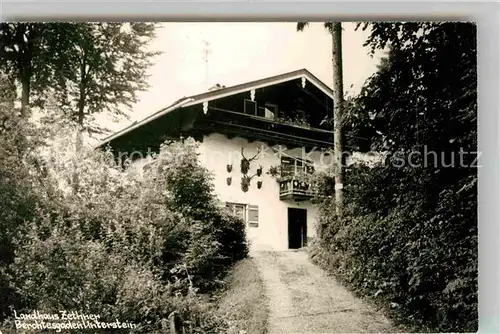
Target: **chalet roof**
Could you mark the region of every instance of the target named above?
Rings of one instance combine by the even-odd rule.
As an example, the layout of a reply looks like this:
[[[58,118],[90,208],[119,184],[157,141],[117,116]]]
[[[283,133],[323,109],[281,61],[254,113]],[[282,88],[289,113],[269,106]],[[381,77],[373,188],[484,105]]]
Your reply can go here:
[[[199,94],[181,98],[170,105],[147,117],[140,121],[138,121],[104,139],[97,147],[101,147],[115,139],[133,130],[153,121],[158,118],[174,110],[187,107],[217,99],[251,90],[274,85],[296,79],[303,78],[307,80],[328,96],[333,99],[333,91],[325,84],[305,68],[293,71],[245,83],[213,90]]]

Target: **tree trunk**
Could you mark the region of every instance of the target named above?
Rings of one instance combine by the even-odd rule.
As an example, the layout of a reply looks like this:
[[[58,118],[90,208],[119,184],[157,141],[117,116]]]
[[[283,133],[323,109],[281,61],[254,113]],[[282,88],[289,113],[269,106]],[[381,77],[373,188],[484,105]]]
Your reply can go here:
[[[22,90],[21,101],[21,117],[25,118],[28,117],[29,113],[29,105],[30,85],[30,76],[24,75],[23,74],[21,81]]]
[[[33,64],[36,58],[40,56],[40,49],[41,39],[44,32],[44,23],[19,23],[17,30],[16,37],[19,47],[19,53],[18,68],[19,72],[18,77],[20,81],[22,90],[21,101],[21,116],[25,118],[30,116],[30,101],[32,85],[32,81],[34,68]]]
[[[26,119],[29,115],[29,107],[31,86],[32,68],[32,52],[33,44],[31,40],[33,31],[29,29],[27,24],[20,24],[17,31],[17,39],[19,43],[19,58],[18,63],[19,73],[19,77],[21,84],[21,116]]]
[[[79,95],[77,117],[77,128],[78,126],[76,141],[76,153],[75,151],[76,161],[74,162],[78,163],[78,158],[81,152],[83,145],[84,118],[85,103],[86,97],[86,79],[87,55],[85,51],[83,51],[82,56],[80,67],[80,72]],[[74,186],[73,189],[76,194],[79,188],[79,177],[78,172],[75,167],[75,171],[73,177],[73,182]]]
[[[332,23],[332,54],[333,76],[334,124],[334,146],[335,168],[335,197],[336,211],[339,216],[342,216],[344,204],[343,187],[344,172],[343,159],[343,148],[342,129],[343,111],[344,107],[343,90],[342,56],[342,27],[340,22]]]

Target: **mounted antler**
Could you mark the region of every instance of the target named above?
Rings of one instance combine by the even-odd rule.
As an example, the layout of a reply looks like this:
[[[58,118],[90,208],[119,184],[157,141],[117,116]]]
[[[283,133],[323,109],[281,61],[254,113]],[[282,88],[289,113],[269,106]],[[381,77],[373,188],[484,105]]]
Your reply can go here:
[[[252,158],[248,159],[244,154],[244,148],[242,148],[241,151],[242,157],[240,169],[242,174],[247,174],[250,168],[250,162],[256,159],[259,154],[261,153],[261,149],[259,148],[257,149],[257,153]]]
[[[241,159],[240,170],[242,174],[246,175],[248,172],[250,168],[250,161],[245,157],[244,153],[244,149],[242,147],[241,152],[243,158]]]
[[[248,176],[248,173],[250,169],[250,162],[254,160],[258,157],[261,152],[261,148],[258,148],[256,153],[252,158],[248,159],[244,154],[244,148],[241,148],[241,153],[242,157],[240,167],[241,172],[243,176],[241,180],[241,187],[244,192],[247,192],[250,185],[251,180],[256,176],[261,176],[262,172],[262,166],[259,167],[256,174],[252,175],[253,176]],[[260,190],[260,185],[259,188]]]
[[[261,148],[259,148],[257,149],[257,153],[251,158],[250,159],[246,158],[246,156],[244,154],[244,149],[242,146],[241,151],[241,153],[242,157],[250,162],[257,158],[257,157],[261,152]]]
[[[258,147],[257,152],[250,160],[249,158],[249,162],[253,161],[261,152],[261,148],[259,148]]]

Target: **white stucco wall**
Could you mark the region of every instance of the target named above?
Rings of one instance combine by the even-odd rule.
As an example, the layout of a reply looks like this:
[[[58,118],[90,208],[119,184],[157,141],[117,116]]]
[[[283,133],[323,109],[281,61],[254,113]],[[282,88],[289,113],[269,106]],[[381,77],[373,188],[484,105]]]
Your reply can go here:
[[[277,181],[266,173],[271,166],[278,166],[280,162],[279,156],[270,148],[262,153],[259,158],[251,162],[249,175],[254,175],[259,166],[263,167],[262,177],[256,177],[252,179],[248,192],[242,192],[240,185],[242,175],[240,171],[241,150],[243,146],[245,157],[250,158],[256,154],[259,147],[267,147],[264,143],[258,142],[249,143],[246,139],[238,138],[229,139],[223,135],[217,134],[212,134],[205,137],[199,148],[200,158],[203,163],[214,175],[215,190],[221,201],[251,205],[259,205],[259,227],[247,227],[247,233],[252,249],[266,249],[281,250],[288,249],[288,207],[307,209],[307,232],[308,238],[316,236],[317,207],[309,202],[281,201],[279,197],[279,185]],[[287,155],[300,157],[304,154],[301,149],[286,151]],[[315,152],[307,157],[318,163],[320,154]],[[231,173],[227,172],[227,164],[233,164],[233,169]],[[226,177],[232,177],[232,183],[229,187],[226,182]],[[261,189],[256,188],[258,179],[263,182]]]

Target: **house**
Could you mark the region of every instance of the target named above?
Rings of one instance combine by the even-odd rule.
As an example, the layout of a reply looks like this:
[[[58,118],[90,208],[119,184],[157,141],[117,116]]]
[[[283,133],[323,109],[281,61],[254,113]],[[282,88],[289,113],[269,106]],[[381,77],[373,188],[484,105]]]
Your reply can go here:
[[[110,145],[114,152],[126,153],[135,152],[145,153],[158,151],[165,140],[192,137],[200,142],[200,158],[207,168],[214,173],[215,190],[222,203],[244,219],[247,225],[247,233],[252,249],[284,250],[304,247],[315,234],[317,208],[314,203],[315,188],[308,181],[308,176],[333,164],[333,157],[329,153],[333,146],[332,126],[325,123],[325,119],[331,118],[333,113],[333,101],[332,90],[307,70],[303,69],[230,87],[219,85],[205,93],[183,98],[166,108],[106,138],[99,147]]]

